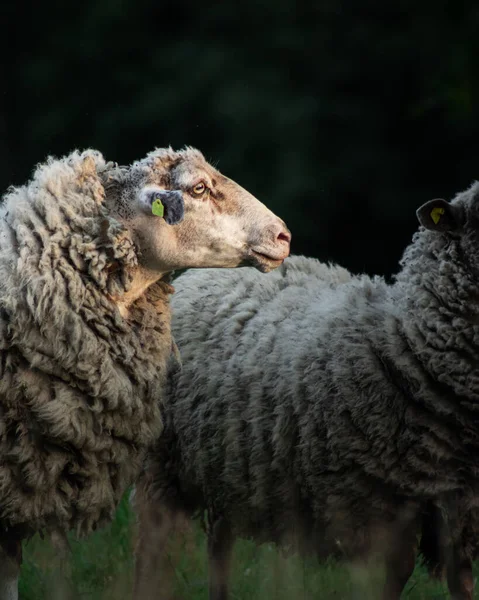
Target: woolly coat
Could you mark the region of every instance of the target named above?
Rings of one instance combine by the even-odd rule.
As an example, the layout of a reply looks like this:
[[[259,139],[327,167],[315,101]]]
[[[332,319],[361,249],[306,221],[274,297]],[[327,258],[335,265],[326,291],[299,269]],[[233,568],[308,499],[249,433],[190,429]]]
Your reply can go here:
[[[450,530],[451,544],[462,538],[466,553],[471,554],[475,516],[479,498],[479,467],[476,459],[479,443],[479,183],[453,200],[468,216],[462,235],[448,236],[421,228],[404,254],[395,285],[387,285],[382,278],[350,277],[346,271],[339,280],[316,261],[293,257],[274,273],[260,276],[252,270],[217,274],[213,271],[188,272],[175,281],[173,332],[185,366],[171,378],[165,412],[165,431],[150,456],[142,486],[147,499],[192,513],[208,510],[211,519],[223,518],[231,525],[234,535],[311,547],[320,554],[334,553],[349,557],[374,550],[374,544],[382,544],[395,527],[420,520],[422,512],[431,502],[441,510]]]
[[[5,197],[0,212],[0,529],[18,528],[23,537],[43,528],[49,530],[75,529],[83,534],[110,519],[121,496],[137,475],[146,446],[159,435],[162,427],[158,401],[171,349],[169,295],[173,289],[166,283],[155,284],[132,306],[128,320],[122,317],[112,299],[128,291],[138,255],[128,230],[105,209],[105,183],[109,169],[98,152],[75,153],[62,160],[51,160],[37,169],[30,184],[12,190]]]

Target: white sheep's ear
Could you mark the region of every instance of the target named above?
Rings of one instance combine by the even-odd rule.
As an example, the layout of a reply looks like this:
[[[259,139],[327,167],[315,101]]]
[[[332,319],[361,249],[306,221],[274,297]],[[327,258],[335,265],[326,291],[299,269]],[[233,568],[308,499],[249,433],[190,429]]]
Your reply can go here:
[[[427,229],[432,231],[443,232],[457,232],[462,229],[464,222],[464,214],[461,207],[450,203],[443,199],[434,199],[423,204],[416,212],[417,217],[421,225]]]
[[[180,190],[166,190],[153,186],[147,186],[140,191],[139,197],[141,206],[147,213],[164,218],[167,223],[171,225],[175,225],[183,221],[185,209],[183,196]]]

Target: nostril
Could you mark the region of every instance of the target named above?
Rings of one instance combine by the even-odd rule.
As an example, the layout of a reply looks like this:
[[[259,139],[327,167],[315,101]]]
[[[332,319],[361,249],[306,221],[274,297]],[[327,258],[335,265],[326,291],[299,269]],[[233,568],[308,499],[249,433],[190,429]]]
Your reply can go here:
[[[277,238],[277,241],[283,241],[287,243],[290,243],[291,239],[291,234],[284,232],[280,232]]]

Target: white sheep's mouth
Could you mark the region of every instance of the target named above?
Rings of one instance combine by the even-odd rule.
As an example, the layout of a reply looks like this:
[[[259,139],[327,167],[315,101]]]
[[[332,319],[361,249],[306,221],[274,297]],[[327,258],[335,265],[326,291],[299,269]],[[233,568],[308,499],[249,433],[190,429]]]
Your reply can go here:
[[[259,270],[263,272],[268,272],[280,266],[284,262],[284,258],[277,258],[267,254],[263,252],[256,251],[251,248],[249,257],[253,266]]]

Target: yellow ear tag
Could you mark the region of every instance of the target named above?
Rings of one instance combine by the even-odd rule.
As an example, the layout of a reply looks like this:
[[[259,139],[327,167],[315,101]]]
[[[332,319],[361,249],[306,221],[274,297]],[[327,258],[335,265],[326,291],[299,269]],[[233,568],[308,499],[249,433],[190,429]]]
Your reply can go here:
[[[162,217],[164,216],[164,207],[161,201],[157,198],[152,204],[152,212],[155,216]]]
[[[436,224],[437,225],[442,215],[445,213],[445,209],[440,207],[436,207],[434,208],[433,208],[430,214],[431,217],[435,225]]]

